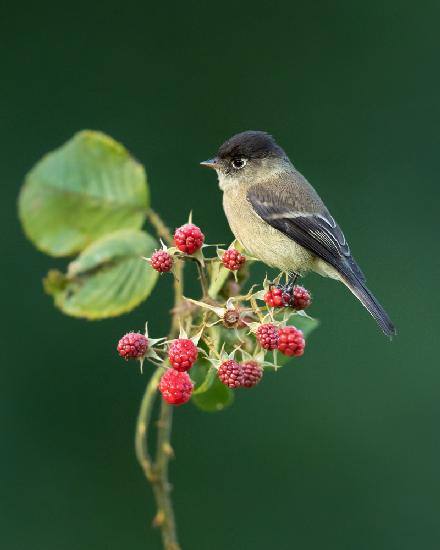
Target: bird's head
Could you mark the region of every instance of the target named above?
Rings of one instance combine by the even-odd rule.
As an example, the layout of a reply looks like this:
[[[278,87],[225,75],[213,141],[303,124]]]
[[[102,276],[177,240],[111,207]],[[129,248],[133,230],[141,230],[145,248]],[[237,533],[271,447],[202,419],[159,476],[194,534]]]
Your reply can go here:
[[[214,158],[201,163],[201,165],[214,169],[218,175],[220,187],[224,190],[231,185],[239,184],[245,181],[254,183],[259,180],[266,178],[288,160],[284,151],[277,144],[270,134],[260,131],[246,131],[235,135],[222,144]]]

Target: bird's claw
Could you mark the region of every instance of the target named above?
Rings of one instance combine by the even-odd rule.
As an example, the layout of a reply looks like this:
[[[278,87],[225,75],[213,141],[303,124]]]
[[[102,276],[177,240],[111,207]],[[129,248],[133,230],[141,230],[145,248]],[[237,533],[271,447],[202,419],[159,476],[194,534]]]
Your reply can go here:
[[[273,289],[271,288],[276,288],[281,290],[282,292],[282,302],[284,307],[289,307],[292,305],[293,299],[293,291],[295,287],[295,285],[290,283],[288,283],[284,285],[272,283],[269,286],[269,290]]]

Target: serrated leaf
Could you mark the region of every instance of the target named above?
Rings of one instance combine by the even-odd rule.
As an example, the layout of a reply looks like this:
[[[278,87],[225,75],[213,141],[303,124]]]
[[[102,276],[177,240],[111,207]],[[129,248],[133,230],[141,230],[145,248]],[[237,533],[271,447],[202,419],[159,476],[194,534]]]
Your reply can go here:
[[[229,406],[230,406],[233,401],[234,397],[233,391],[222,383],[216,376],[208,391],[200,394],[193,394],[192,401],[197,407],[206,412],[215,412],[220,411]]]
[[[62,256],[71,255],[84,249],[93,241],[112,231],[126,228],[138,229],[142,226],[149,203],[149,196],[145,171],[142,165],[133,159],[122,145],[103,133],[91,131],[81,131],[59,148],[43,157],[27,175],[19,197],[19,214],[25,233],[37,248],[53,256]]]
[[[90,319],[101,319],[116,316],[131,310],[147,298],[156,283],[158,273],[140,257],[150,254],[158,244],[149,234],[139,230],[123,230],[112,233],[93,243],[70,264],[66,276],[56,271],[50,271],[44,282],[46,291],[53,296],[56,306],[68,315]]]

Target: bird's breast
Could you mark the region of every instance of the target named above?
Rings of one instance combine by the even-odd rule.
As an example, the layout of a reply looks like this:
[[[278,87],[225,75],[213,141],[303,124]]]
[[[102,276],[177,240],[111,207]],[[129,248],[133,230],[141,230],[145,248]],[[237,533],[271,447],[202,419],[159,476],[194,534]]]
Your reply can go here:
[[[301,273],[311,269],[314,257],[310,252],[271,226],[257,215],[246,197],[246,189],[241,186],[237,189],[229,189],[224,192],[223,201],[224,210],[233,233],[236,238],[251,255],[259,259],[268,265],[284,271],[293,271]]]

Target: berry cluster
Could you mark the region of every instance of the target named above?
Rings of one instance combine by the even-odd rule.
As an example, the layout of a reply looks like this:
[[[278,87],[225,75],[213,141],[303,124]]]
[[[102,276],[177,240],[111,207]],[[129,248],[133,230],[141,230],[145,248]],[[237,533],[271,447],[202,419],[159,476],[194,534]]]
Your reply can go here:
[[[193,385],[187,372],[194,364],[198,355],[198,351],[196,346],[192,340],[183,338],[179,338],[171,342],[168,349],[168,358],[172,368],[166,370],[161,379],[159,385],[159,390],[167,403],[174,405],[178,405],[186,403],[190,399],[193,389]]]
[[[187,223],[176,229],[174,233],[174,242],[176,250],[188,255],[192,255],[201,249],[204,243],[205,237],[200,228],[192,223]],[[149,260],[152,267],[158,272],[163,273],[171,271],[174,261],[172,255],[165,246],[163,249],[155,251]],[[221,262],[226,268],[232,271],[237,271],[243,266],[246,261],[246,257],[236,249],[232,248],[225,251],[221,258]]]
[[[261,324],[256,331],[256,337],[263,349],[270,350],[278,350],[283,354],[287,356],[300,356],[304,354],[305,342],[302,331],[293,326],[288,326],[277,328],[271,323]]]
[[[252,360],[239,363],[236,361],[231,359],[222,363],[218,369],[218,376],[221,382],[233,390],[241,387],[250,388],[255,386],[261,381],[263,374],[263,369],[257,362]]]
[[[308,291],[304,288],[296,285],[291,292],[288,291],[279,286],[274,286],[268,290],[264,296],[264,300],[269,307],[277,308],[286,307],[290,307],[298,311],[306,309],[311,304],[311,297]]]
[[[290,318],[310,305],[311,299],[309,292],[301,286],[291,288],[273,284],[265,291],[250,292],[240,296],[241,284],[247,273],[247,269],[237,279],[236,272],[246,263],[246,257],[236,248],[218,251],[218,258],[204,258],[202,250],[206,238],[200,228],[190,221],[174,231],[174,246],[169,248],[165,246],[154,252],[149,260],[152,267],[160,273],[172,272],[178,273],[180,263],[190,256],[199,264],[200,277],[205,279],[202,302],[186,298],[179,314],[179,321],[193,335],[191,339],[182,329],[180,337],[169,342],[164,339],[154,340],[145,335],[132,332],[125,335],[118,343],[118,353],[126,359],[148,360],[164,369],[158,388],[164,400],[171,405],[182,405],[190,400],[194,387],[189,372],[196,362],[200,351],[207,361],[216,368],[219,381],[230,389],[253,388],[263,379],[263,367],[278,367],[276,352],[271,363],[265,356],[266,352],[277,351],[288,357],[298,357],[304,354],[305,342],[303,332],[288,322]],[[206,282],[211,277],[218,291],[217,299],[210,298]],[[222,265],[235,275],[228,275],[218,269]],[[223,287],[218,286],[219,272],[225,277],[222,282]],[[256,300],[263,300],[267,307],[259,308]],[[219,295],[225,297],[226,302],[218,302]],[[241,354],[241,362],[235,358]],[[215,324],[218,328],[211,331]],[[201,348],[197,347],[201,339]],[[218,339],[214,342],[213,335]]]

